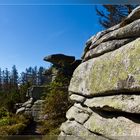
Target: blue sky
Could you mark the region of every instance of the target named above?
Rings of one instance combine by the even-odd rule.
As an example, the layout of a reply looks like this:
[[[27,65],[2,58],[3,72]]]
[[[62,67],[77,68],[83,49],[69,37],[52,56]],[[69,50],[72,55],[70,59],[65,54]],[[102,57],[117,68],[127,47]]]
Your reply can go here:
[[[85,43],[88,38],[96,33],[102,29],[98,22],[98,18],[94,9],[94,5],[38,5],[12,5],[0,5],[0,66],[2,69],[6,68],[10,69],[15,64],[19,72],[24,71],[26,67],[33,66],[41,66],[48,67],[50,64],[42,60],[44,57],[51,54],[62,53],[75,56],[77,59],[81,57],[84,47]]]

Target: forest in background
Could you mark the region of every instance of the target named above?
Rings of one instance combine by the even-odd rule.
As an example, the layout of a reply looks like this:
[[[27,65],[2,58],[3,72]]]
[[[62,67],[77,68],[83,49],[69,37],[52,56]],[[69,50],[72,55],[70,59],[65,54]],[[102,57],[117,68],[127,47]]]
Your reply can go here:
[[[15,111],[16,111],[14,106],[16,102],[17,103],[26,101],[26,92],[29,87],[33,85],[41,85],[45,84],[45,77],[43,74],[45,68],[41,67],[37,68],[38,67],[30,67],[20,74],[18,74],[18,69],[17,71],[15,64],[10,72],[7,68],[4,70],[0,69],[0,101],[1,99],[0,106],[0,135],[13,135],[17,134],[21,131],[28,125],[29,121],[30,120],[25,117],[20,115],[18,116],[14,115]],[[70,79],[65,75],[61,74],[59,75],[58,75],[57,79],[48,85],[47,86],[46,93],[48,93],[45,99],[46,100],[44,110],[44,114],[48,114],[48,120],[43,120],[45,121],[41,122],[41,126],[40,131],[44,134],[59,134],[59,128],[61,124],[61,123],[65,121],[65,114],[68,109],[70,105],[70,104],[67,97],[68,93],[68,88],[65,89],[61,88],[67,85],[68,87]],[[129,6],[109,5],[104,5],[103,8],[105,9],[96,9],[99,16],[99,22],[104,28],[108,28],[122,21],[132,10],[135,6],[134,7]]]
[[[43,73],[44,73],[45,69],[46,68],[42,67],[37,68],[37,66],[33,67],[26,68],[25,72],[23,72],[20,74],[19,74],[15,64],[10,72],[7,68],[3,70],[1,68],[0,71],[0,135],[16,135],[22,133],[27,126],[29,125],[32,120],[33,119],[28,116],[20,115],[16,115],[16,103],[22,103],[26,101],[27,101],[26,93],[28,88],[34,85],[37,86],[43,85],[45,82],[45,77]]]
[[[0,101],[1,99],[0,107],[4,107],[5,108],[10,112],[15,112],[14,104],[20,102],[24,102],[26,99],[26,92],[29,87],[33,85],[40,86],[41,84],[42,86],[45,81],[45,75],[44,77],[43,73],[45,70],[45,68],[41,67],[37,68],[37,66],[33,67],[26,68],[25,72],[22,72],[20,75],[18,72],[15,65],[11,68],[13,69],[10,71],[6,68],[5,70],[0,69]]]

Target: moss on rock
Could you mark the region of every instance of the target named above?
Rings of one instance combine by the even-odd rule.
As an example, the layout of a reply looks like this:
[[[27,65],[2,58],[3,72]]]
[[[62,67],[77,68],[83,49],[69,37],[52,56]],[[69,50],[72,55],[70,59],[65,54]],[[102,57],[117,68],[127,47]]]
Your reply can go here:
[[[139,38],[134,41],[128,44],[113,52],[111,52],[97,58],[92,59],[81,64],[75,71],[69,87],[69,91],[87,96],[104,95],[108,94],[121,93],[125,91],[129,92],[140,91],[140,54],[140,38]]]

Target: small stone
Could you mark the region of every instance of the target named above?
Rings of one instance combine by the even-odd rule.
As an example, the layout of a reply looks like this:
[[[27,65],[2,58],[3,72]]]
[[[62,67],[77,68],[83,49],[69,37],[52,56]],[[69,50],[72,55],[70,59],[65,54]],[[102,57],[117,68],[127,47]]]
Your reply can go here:
[[[27,103],[26,108],[31,108],[32,106],[32,104],[28,104]]]
[[[34,105],[41,105],[46,101],[44,100],[38,100],[34,102]]]
[[[22,107],[26,107],[28,104],[32,104],[34,102],[31,100],[30,100],[26,101],[26,102],[22,104]]]
[[[73,106],[67,111],[66,116],[66,118],[70,120],[74,120],[82,124],[88,119],[89,115],[90,114],[86,111],[80,109],[74,106]]]
[[[75,103],[74,105],[75,107],[80,109],[81,110],[86,111],[84,112],[88,112],[88,114],[92,114],[93,111],[88,107],[84,106],[84,107],[79,103]]]
[[[85,97],[79,95],[73,94],[69,97],[71,101],[82,103],[85,101]]]
[[[19,108],[16,112],[16,114],[21,114],[25,111],[25,107],[23,107]]]

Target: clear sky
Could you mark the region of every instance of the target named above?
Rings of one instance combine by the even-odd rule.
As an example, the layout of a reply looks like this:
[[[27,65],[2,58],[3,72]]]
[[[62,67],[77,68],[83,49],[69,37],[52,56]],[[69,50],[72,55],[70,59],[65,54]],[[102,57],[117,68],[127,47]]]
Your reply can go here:
[[[1,4],[0,7],[0,66],[2,69],[6,68],[10,69],[15,64],[19,72],[24,71],[26,67],[33,66],[41,66],[48,67],[50,64],[42,60],[44,57],[51,54],[62,53],[68,55],[74,55],[77,59],[81,57],[84,47],[86,40],[93,35],[102,29],[98,22],[98,18],[95,11],[94,5],[37,5],[27,5],[29,4],[23,5],[5,5]]]

